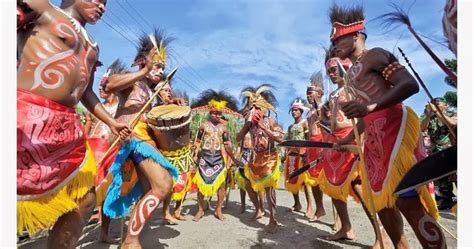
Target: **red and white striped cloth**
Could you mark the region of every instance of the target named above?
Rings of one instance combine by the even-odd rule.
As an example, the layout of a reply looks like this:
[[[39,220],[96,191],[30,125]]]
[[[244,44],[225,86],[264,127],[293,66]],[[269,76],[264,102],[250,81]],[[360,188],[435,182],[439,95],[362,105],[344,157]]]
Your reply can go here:
[[[444,36],[448,39],[449,45],[450,50],[457,56],[457,0],[447,0],[446,3],[444,11],[445,11],[442,22],[443,26]]]

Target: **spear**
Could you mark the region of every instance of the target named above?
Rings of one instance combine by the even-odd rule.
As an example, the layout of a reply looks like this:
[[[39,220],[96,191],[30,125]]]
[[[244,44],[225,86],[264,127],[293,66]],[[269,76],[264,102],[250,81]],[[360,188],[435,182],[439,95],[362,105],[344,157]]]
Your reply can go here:
[[[457,86],[457,75],[452,72],[439,58],[427,45],[419,36],[413,28],[410,20],[406,12],[405,12],[397,5],[393,4],[392,6],[395,10],[395,11],[380,16],[377,18],[381,18],[383,23],[384,23],[386,28],[390,27],[393,24],[398,22],[406,25],[408,29],[420,44],[436,63],[447,75],[452,82]]]
[[[365,184],[365,192],[367,193],[370,207],[369,210],[370,216],[376,228],[376,235],[378,240],[380,244],[380,248],[384,249],[383,239],[381,235],[381,231],[376,218],[375,209],[375,205],[369,179],[367,174],[367,170],[362,148],[361,145],[360,135],[357,126],[355,118],[352,118],[351,121],[353,127],[353,131],[356,139],[356,144],[361,164],[361,168],[362,176],[364,180],[367,184]],[[338,58],[337,65],[339,74],[343,79],[345,92],[349,101],[353,99],[351,94],[349,92],[347,85],[348,80],[348,76],[344,68],[339,59]]]
[[[158,95],[162,88],[169,82],[176,72],[178,68],[179,67],[176,67],[168,74],[164,80],[160,81],[156,87],[155,86],[155,91],[149,99],[142,107],[140,111],[133,117],[129,124],[130,127],[133,131],[133,129],[140,117]],[[99,166],[110,153],[115,146],[117,145],[120,140],[120,137],[117,137],[115,140],[104,154],[97,164]]]
[[[406,55],[400,47],[398,47],[398,49],[414,74],[421,87],[422,87],[428,96],[432,103],[435,103],[434,99],[430,92],[426,86],[421,78],[412,66]],[[437,111],[440,115],[441,116],[441,120],[447,127],[454,141],[457,141],[457,137],[452,126],[449,124],[444,114],[439,108],[436,104],[434,104],[435,107]]]

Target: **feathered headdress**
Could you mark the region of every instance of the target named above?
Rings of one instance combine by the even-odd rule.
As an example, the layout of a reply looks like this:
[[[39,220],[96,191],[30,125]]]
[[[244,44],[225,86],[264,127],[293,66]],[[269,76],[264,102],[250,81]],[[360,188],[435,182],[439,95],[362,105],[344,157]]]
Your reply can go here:
[[[439,58],[421,38],[412,26],[411,22],[408,15],[402,8],[395,4],[392,4],[393,12],[390,12],[377,17],[378,20],[379,18],[386,29],[390,28],[393,25],[405,24],[410,32],[431,57],[438,65],[447,75],[451,81],[453,81],[457,86],[457,75],[450,70]]]
[[[290,111],[294,108],[300,109],[303,114],[306,110],[307,111],[310,109],[306,106],[306,102],[305,100],[300,98],[296,98],[292,103],[290,106],[289,112],[292,112]]]
[[[332,31],[330,36],[331,42],[338,38],[345,35],[356,32],[362,32],[366,36],[364,20],[365,18],[362,6],[357,6],[351,9],[338,6],[334,4],[329,11],[330,22],[332,23]]]
[[[165,35],[164,31],[159,28],[155,28],[151,34],[142,34],[139,38],[139,44],[137,47],[137,54],[135,57],[134,62],[132,66],[139,65],[143,65],[145,61],[145,58],[153,48],[157,49],[156,53],[152,59],[154,63],[166,64],[167,52],[168,54],[167,48],[169,43],[174,39]]]
[[[224,91],[217,92],[211,89],[208,89],[201,93],[196,100],[192,102],[191,108],[195,111],[217,111],[233,115],[240,116],[237,112],[237,99]]]
[[[319,91],[324,92],[324,88],[322,72],[320,71],[316,71],[318,72],[315,72],[311,75],[309,84],[307,88],[307,91]]]
[[[249,109],[253,106],[260,108],[261,110],[265,112],[269,110],[276,113],[276,106],[278,103],[275,97],[272,92],[273,87],[269,84],[262,84],[256,88],[252,87],[248,87],[244,88],[241,92],[241,96],[242,96],[246,107]]]
[[[118,74],[126,73],[129,72],[126,67],[124,63],[119,59],[116,59],[107,69],[107,70],[102,77],[100,84],[102,86],[106,84],[108,79],[111,75]]]

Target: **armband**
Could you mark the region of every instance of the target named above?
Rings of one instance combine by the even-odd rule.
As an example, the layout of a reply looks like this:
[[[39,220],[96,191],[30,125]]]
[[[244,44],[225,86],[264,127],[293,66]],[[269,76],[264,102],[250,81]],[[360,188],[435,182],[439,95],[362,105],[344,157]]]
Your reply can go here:
[[[402,65],[397,61],[394,62],[388,65],[384,68],[382,72],[382,77],[383,75],[384,79],[388,81],[390,77],[393,73],[402,69],[404,68],[406,68]]]

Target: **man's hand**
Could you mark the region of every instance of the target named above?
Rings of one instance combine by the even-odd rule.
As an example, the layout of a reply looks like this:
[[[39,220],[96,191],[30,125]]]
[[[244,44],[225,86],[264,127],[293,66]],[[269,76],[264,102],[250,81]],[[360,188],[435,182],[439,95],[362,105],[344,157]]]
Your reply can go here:
[[[130,135],[131,133],[131,129],[130,129],[128,124],[126,123],[118,122],[114,122],[110,127],[113,134],[119,136],[123,140],[127,139]]]
[[[366,105],[359,103],[355,101],[350,101],[346,102],[340,103],[341,109],[344,113],[346,117],[350,119],[353,118],[361,118],[367,115],[368,113],[368,109]]]
[[[145,61],[145,66],[149,71],[152,70],[153,66],[153,59],[152,59],[154,55],[155,55],[157,51],[156,48],[152,48],[154,49],[151,49],[148,55],[146,56]]]
[[[335,145],[334,143],[333,149],[335,149],[337,151],[341,152],[345,152],[348,150],[342,145],[346,145],[350,143],[349,139],[347,138],[349,137],[345,137],[341,139],[337,139]]]
[[[251,111],[252,116],[251,117],[251,122],[255,124],[260,123],[261,119],[262,121],[263,114],[261,110],[255,109],[254,109],[252,113]]]
[[[186,100],[182,98],[173,98],[172,101],[172,103],[180,106],[187,106],[187,104],[188,104]]]

